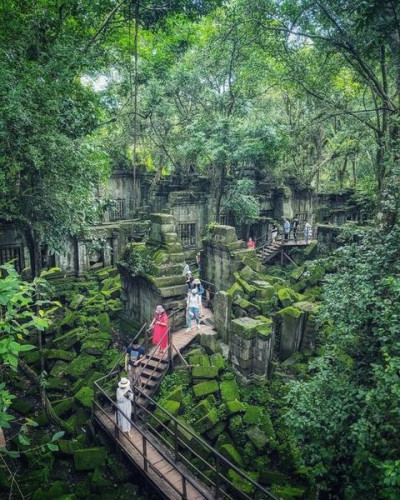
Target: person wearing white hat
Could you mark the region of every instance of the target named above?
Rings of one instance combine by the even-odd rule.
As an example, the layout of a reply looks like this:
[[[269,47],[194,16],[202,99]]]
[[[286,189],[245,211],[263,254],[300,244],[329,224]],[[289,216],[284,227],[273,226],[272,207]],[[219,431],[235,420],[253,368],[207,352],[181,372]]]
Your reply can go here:
[[[193,288],[188,292],[187,301],[187,313],[186,317],[187,321],[187,327],[186,332],[189,332],[191,329],[192,317],[196,319],[197,331],[200,327],[199,325],[200,321],[199,312],[201,299],[201,295],[197,293],[197,288]]]
[[[131,423],[126,417],[131,417],[132,409],[132,402],[133,394],[131,390],[130,382],[127,378],[123,377],[118,383],[118,387],[116,393],[116,401],[117,405],[116,420],[117,424],[123,433],[129,433],[131,427]]]

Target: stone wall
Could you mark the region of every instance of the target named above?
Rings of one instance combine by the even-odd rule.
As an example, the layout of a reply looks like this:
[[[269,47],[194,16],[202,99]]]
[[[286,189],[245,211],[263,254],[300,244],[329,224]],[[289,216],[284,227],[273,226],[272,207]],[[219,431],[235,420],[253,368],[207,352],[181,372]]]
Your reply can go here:
[[[340,231],[340,227],[331,225],[318,225],[317,231],[318,253],[327,253],[332,251],[338,247],[337,238]]]

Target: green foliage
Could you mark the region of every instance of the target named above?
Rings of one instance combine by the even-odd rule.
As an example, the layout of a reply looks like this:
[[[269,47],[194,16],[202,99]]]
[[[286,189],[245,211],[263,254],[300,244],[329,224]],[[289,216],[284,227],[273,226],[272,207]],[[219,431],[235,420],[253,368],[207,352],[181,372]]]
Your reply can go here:
[[[137,245],[133,244],[127,246],[124,250],[120,260],[119,265],[124,268],[127,269],[131,276],[145,276],[152,273],[153,269],[153,265],[151,256],[148,250],[142,245]]]
[[[235,182],[229,189],[227,195],[227,200],[225,204],[225,210],[233,215],[237,224],[252,224],[258,219],[260,210],[259,203],[253,194],[255,190],[254,182],[248,179],[242,179]]]
[[[400,444],[397,430],[400,424],[400,394],[399,390],[400,348],[398,337],[400,312],[399,305],[400,293],[398,247],[400,229],[397,224],[384,238],[374,229],[368,229],[362,234],[357,230],[347,229],[346,236],[350,243],[337,252],[339,274],[327,275],[321,316],[326,324],[322,355],[308,364],[313,375],[306,381],[292,383],[288,398],[287,424],[291,426],[296,443],[301,447],[303,464],[310,468],[309,475],[320,488],[352,498],[360,494],[373,497],[379,487],[381,498],[396,498],[400,492],[396,464]]]

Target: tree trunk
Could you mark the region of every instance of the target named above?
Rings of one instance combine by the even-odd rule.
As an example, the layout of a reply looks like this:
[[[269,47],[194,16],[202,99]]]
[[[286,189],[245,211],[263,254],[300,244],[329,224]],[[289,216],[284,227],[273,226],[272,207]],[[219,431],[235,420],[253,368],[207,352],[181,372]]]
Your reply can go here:
[[[30,262],[31,268],[32,278],[39,276],[42,268],[41,261],[41,249],[40,240],[31,227],[28,227],[25,231],[26,240],[30,256]]]

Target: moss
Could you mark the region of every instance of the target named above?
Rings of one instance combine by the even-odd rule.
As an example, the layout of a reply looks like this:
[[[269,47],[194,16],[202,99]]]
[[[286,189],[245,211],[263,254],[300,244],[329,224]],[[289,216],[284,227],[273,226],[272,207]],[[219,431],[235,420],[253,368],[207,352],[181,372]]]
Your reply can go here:
[[[234,304],[245,310],[248,314],[252,315],[256,315],[259,314],[260,310],[259,306],[245,299],[241,299],[236,301],[235,300]]]
[[[81,431],[81,427],[87,424],[88,420],[90,419],[90,415],[83,408],[79,408],[67,419],[67,424],[76,431]]]
[[[13,410],[23,415],[27,415],[31,413],[33,409],[33,405],[26,401],[18,398],[17,398],[13,400],[12,399],[11,407]]]
[[[102,284],[101,291],[108,291],[112,290],[116,288],[121,288],[121,281],[119,273],[118,275],[108,278],[102,281]]]
[[[288,486],[272,485],[271,489],[271,493],[280,499],[285,500],[292,500],[298,498],[304,498],[305,488]]]
[[[76,344],[83,338],[84,338],[86,334],[86,330],[80,327],[78,327],[68,332],[63,335],[57,336],[50,344],[52,347],[55,346],[60,349],[67,350],[74,346]]]
[[[216,380],[212,380],[204,382],[194,385],[193,388],[196,397],[200,397],[204,396],[208,394],[215,393],[219,391],[219,386]]]
[[[253,445],[259,450],[260,450],[265,447],[268,441],[268,438],[260,428],[256,426],[253,426],[249,429],[248,429],[246,433]]]
[[[244,281],[249,282],[256,278],[257,278],[257,273],[247,265],[239,272],[239,275]]]
[[[57,402],[53,402],[53,409],[56,415],[60,417],[64,415],[72,409],[74,405],[74,400],[71,396],[71,398],[65,398],[64,400]],[[48,418],[45,412],[41,412],[36,419],[35,419],[39,426],[47,425],[48,421]]]
[[[277,471],[264,470],[260,470],[260,481],[265,484],[267,484],[284,485],[288,483],[288,477],[283,474]]]
[[[234,273],[234,276],[236,280],[242,288],[246,294],[247,294],[250,296],[254,295],[256,291],[256,288],[252,286],[243,279],[242,279],[238,273]]]
[[[246,406],[242,403],[236,400],[232,400],[234,401],[228,401],[226,404],[228,410],[228,414],[231,415],[245,412],[246,408]]]
[[[44,354],[45,358],[49,360],[54,359],[66,361],[71,361],[76,357],[76,353],[72,351],[68,351],[60,349],[50,349],[45,351],[44,350]]]
[[[224,446],[226,444],[231,444],[233,447],[234,443],[232,439],[228,433],[224,432],[220,434],[215,445],[216,449],[220,451],[223,445]]]
[[[243,418],[244,423],[249,424],[256,424],[259,422],[262,412],[262,408],[252,405],[248,405],[246,409],[246,411]]]
[[[74,456],[74,462],[75,470],[91,470],[95,469],[104,465],[105,461],[107,455],[106,448],[102,447],[92,447],[94,448],[83,449],[75,451]]]
[[[228,476],[231,481],[236,488],[240,491],[248,495],[252,495],[254,492],[255,486],[240,475],[233,469],[228,469]],[[252,471],[245,471],[246,475],[250,477],[253,481],[257,482],[259,477],[257,473]]]
[[[198,433],[202,434],[214,427],[218,422],[219,420],[218,412],[216,408],[212,408],[206,415],[202,417],[194,423],[193,422],[193,427]]]
[[[239,389],[237,384],[235,380],[225,380],[220,383],[221,396],[223,400],[227,402],[228,401],[238,400],[239,398]]]
[[[62,439],[57,442],[60,452],[66,455],[72,455],[78,450],[83,448],[84,446],[79,441],[73,440],[64,440]]]
[[[242,416],[237,414],[230,418],[229,426],[229,430],[232,437],[236,445],[242,446],[246,443],[247,439],[243,423]]]
[[[46,380],[46,390],[50,391],[53,390],[66,390],[70,385],[70,381],[64,378],[61,378],[51,377]]]
[[[256,330],[257,327],[263,323],[252,318],[244,317],[243,318],[239,318],[231,321],[231,334],[236,334],[243,338],[248,339],[254,338],[257,335]]]
[[[88,387],[83,387],[74,395],[75,399],[78,403],[84,407],[89,408],[92,406],[93,397],[94,397],[94,390]]]
[[[228,295],[229,295],[234,299],[236,300],[238,298],[243,298],[244,294],[244,291],[240,284],[236,282],[227,290]]]
[[[258,326],[256,332],[257,330],[257,337],[261,339],[265,340],[271,337],[272,333],[272,321],[271,324],[263,324]]]
[[[208,398],[203,400],[197,405],[193,408],[193,414],[197,416],[202,417],[206,415],[211,409],[211,404]]]
[[[155,410],[154,415],[161,423],[167,423],[170,419],[169,415],[166,413],[167,412],[173,416],[177,416],[181,407],[181,403],[177,401],[169,400],[160,402],[160,405],[167,411],[165,412],[162,410],[158,408]],[[159,422],[155,422],[156,426],[158,426]]]
[[[102,331],[110,333],[111,331],[111,323],[109,315],[107,313],[103,313],[98,316],[98,321],[99,329]]]
[[[102,356],[109,346],[110,342],[107,340],[98,339],[100,340],[87,340],[82,344],[81,348],[81,352],[87,354],[99,357]]]
[[[194,366],[192,370],[192,377],[198,379],[213,379],[217,377],[218,375],[218,370],[216,367],[212,366]]]
[[[189,356],[189,360],[190,364],[195,365],[197,365],[205,367],[209,367],[210,365],[210,357],[204,354],[202,355],[191,355]]]
[[[23,352],[23,357],[24,361],[28,364],[33,364],[39,361],[40,357],[40,353],[39,350],[31,350],[33,351],[28,351],[24,353]]]
[[[220,371],[224,369],[226,365],[225,362],[225,361],[221,353],[216,353],[212,355],[211,354],[210,359],[211,365],[216,367],[218,371]]]
[[[184,386],[180,385],[167,394],[167,400],[182,402],[183,396],[183,387]]]
[[[275,299],[269,299],[267,300],[256,300],[255,302],[260,309],[261,312],[264,317],[272,314],[275,308]],[[257,319],[257,316],[254,318]]]
[[[60,360],[57,360],[50,372],[50,376],[57,378],[61,377],[65,374],[67,369],[69,365],[65,362]]]
[[[206,433],[206,437],[210,440],[212,441],[218,437],[224,430],[226,425],[225,422],[221,421],[220,421],[211,429]]]
[[[58,327],[61,331],[65,331],[70,329],[75,325],[76,319],[77,317],[75,312],[67,311],[65,315],[61,321],[59,322]]]
[[[288,288],[283,288],[278,291],[278,298],[283,307],[287,307],[300,300],[301,300],[300,295]]]
[[[68,366],[65,371],[66,375],[76,380],[77,379],[88,374],[93,366],[97,363],[97,359],[90,355],[85,354],[81,354],[81,355],[74,359]]]
[[[260,427],[262,431],[263,431],[270,442],[275,441],[276,438],[275,433],[270,416],[269,415],[266,410],[264,410],[260,421]]]
[[[278,314],[282,319],[289,318],[296,320],[301,316],[302,312],[302,311],[293,306],[289,306],[277,312],[277,316]]]
[[[305,266],[300,266],[298,267],[290,273],[290,279],[291,283],[296,283],[300,280],[302,276],[305,271]]]
[[[240,454],[236,448],[231,444],[225,444],[221,446],[220,451],[221,453],[225,458],[239,467],[243,468],[244,466],[244,462]]]
[[[70,309],[71,309],[74,311],[78,309],[82,304],[85,298],[84,295],[80,294],[76,294],[78,295],[75,295],[69,305]]]

